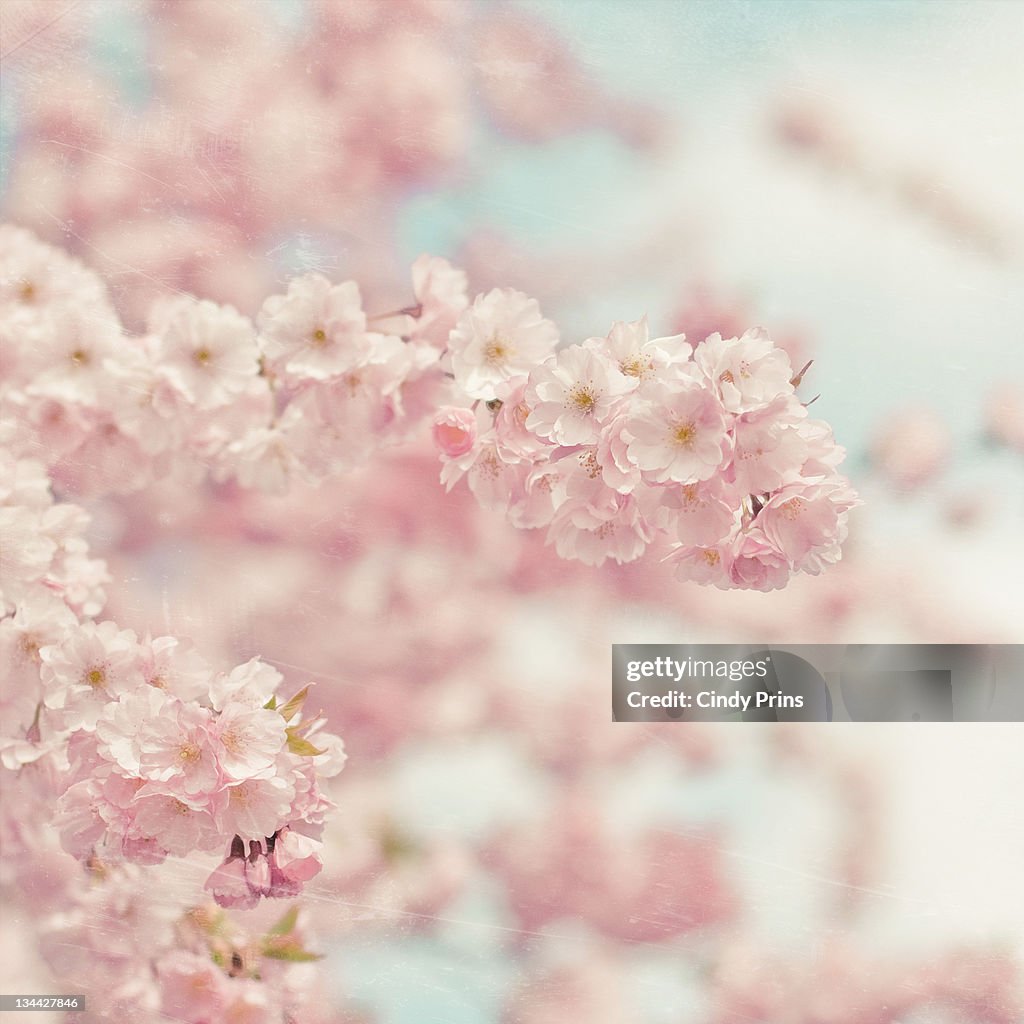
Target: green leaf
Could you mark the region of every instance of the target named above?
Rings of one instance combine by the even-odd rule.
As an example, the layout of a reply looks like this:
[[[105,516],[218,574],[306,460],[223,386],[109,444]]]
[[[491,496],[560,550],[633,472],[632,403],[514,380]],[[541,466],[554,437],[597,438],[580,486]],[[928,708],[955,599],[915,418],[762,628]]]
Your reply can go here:
[[[309,692],[309,684],[292,697],[279,709],[279,713],[283,716],[286,722],[290,721],[300,710]]]
[[[316,756],[326,752],[317,748],[306,739],[298,735],[297,731],[298,727],[294,726],[286,729],[288,750],[292,753],[301,756]]]
[[[295,905],[284,914],[281,918],[268,932],[269,935],[286,935],[293,931],[296,924],[299,911],[298,905]]]
[[[263,705],[264,709],[273,710],[277,709],[276,696],[272,696],[264,706]]]
[[[302,948],[295,940],[283,936],[265,939],[262,950],[263,956],[267,958],[291,962],[313,962],[323,959],[322,955],[309,952]]]

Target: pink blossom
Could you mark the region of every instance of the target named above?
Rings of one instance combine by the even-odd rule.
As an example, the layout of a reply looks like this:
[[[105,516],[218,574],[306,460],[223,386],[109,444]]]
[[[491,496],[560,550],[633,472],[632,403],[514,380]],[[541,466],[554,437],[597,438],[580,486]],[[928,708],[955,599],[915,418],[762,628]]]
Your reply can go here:
[[[217,825],[210,813],[174,796],[162,794],[156,790],[160,787],[149,784],[138,791],[133,807],[133,825],[130,833],[141,838],[155,838],[166,852],[174,856],[185,857],[197,851],[215,849],[223,842]]]
[[[105,759],[114,763],[125,773],[139,775],[141,771],[141,756],[140,735],[149,722],[167,711],[170,701],[161,690],[149,687],[139,687],[106,704],[96,723],[96,739],[98,752]]]
[[[526,421],[527,428],[559,445],[590,444],[598,438],[602,425],[607,422],[617,407],[620,398],[635,387],[635,382],[621,372],[615,363],[595,350],[581,345],[574,345],[559,350],[553,358],[537,366],[531,374],[525,397],[531,411]]]
[[[219,306],[209,301],[181,298],[167,301],[156,313],[153,326],[160,340],[161,353],[167,373],[174,384],[200,409],[211,409],[226,405],[236,397],[244,393],[259,370],[255,333],[250,321],[228,306]]]
[[[140,643],[140,667],[144,680],[149,686],[185,701],[194,700],[205,697],[209,690],[211,671],[208,665],[191,643],[175,637],[165,636],[153,639],[148,638]]]
[[[634,378],[638,387],[655,380],[671,380],[692,356],[692,347],[686,343],[684,334],[662,338],[650,339],[647,317],[634,322],[615,322],[605,339],[592,338],[585,342],[585,346],[601,353],[613,361],[623,375]]]
[[[70,632],[60,643],[42,648],[39,653],[42,662],[41,673],[46,707],[59,710],[66,728],[93,730],[105,704],[141,684],[138,645],[133,631],[118,629],[115,623],[107,621],[99,624],[85,623]]]
[[[553,518],[548,535],[560,557],[577,559],[587,565],[599,566],[609,559],[621,564],[633,561],[641,556],[652,538],[653,532],[643,515],[635,499],[608,491],[609,505],[599,511],[592,505],[567,503]]]
[[[787,354],[773,345],[766,331],[760,328],[755,328],[744,333],[740,338],[724,339],[718,334],[713,334],[698,345],[694,352],[694,361],[729,412],[742,413],[763,407],[779,396],[792,392],[793,371]]]
[[[445,259],[424,254],[417,258],[411,267],[413,291],[420,308],[412,333],[413,337],[427,342],[443,350],[447,346],[449,335],[468,305],[466,273],[456,269]]]
[[[279,776],[272,776],[265,778],[252,778],[230,786],[218,794],[214,810],[215,816],[224,833],[237,835],[245,839],[258,840],[271,835],[287,821],[295,789],[293,782],[287,778]]]
[[[286,743],[285,724],[280,714],[275,711],[252,707],[245,704],[231,703],[225,707],[216,720],[212,731],[217,743],[217,761],[226,780],[239,781],[259,775],[272,765]]]
[[[184,703],[169,697],[160,715],[145,721],[139,730],[136,741],[139,749],[139,775],[167,786],[167,792],[190,801],[216,790],[220,776],[213,730],[213,717],[210,711],[194,703]]]
[[[321,872],[323,866],[320,856],[323,843],[288,828],[284,828],[277,834],[271,856],[271,865],[287,882],[307,882]]]
[[[485,400],[504,397],[499,392],[513,379],[525,376],[552,352],[558,339],[556,326],[542,317],[537,301],[519,292],[506,289],[496,289],[478,297],[458,321],[449,338],[448,349],[457,386],[471,398]]]
[[[533,461],[541,458],[551,450],[552,446],[548,440],[541,438],[527,427],[526,423],[531,411],[525,397],[527,383],[525,382],[509,393],[494,416],[494,432],[495,442],[502,459],[506,462]]]
[[[714,545],[733,532],[739,516],[739,503],[735,494],[730,492],[719,482],[711,481],[703,484],[668,485],[657,490],[654,495],[660,502],[653,514],[655,521],[685,545],[709,546]]]
[[[745,494],[762,494],[772,491],[799,474],[808,454],[808,443],[797,428],[807,412],[794,396],[783,394],[762,408],[738,416],[733,428],[734,444],[733,458],[730,475],[737,490]]]
[[[731,573],[731,564],[732,558],[729,542],[725,542],[706,546],[690,546],[682,545],[674,547],[667,560],[674,566],[677,577],[681,580],[695,582],[703,586],[713,585],[720,589],[728,589],[734,585]]]
[[[281,672],[256,657],[226,673],[220,673],[215,676],[210,685],[210,699],[213,708],[218,711],[225,709],[233,701],[255,708],[261,708],[268,702],[283,678]]]
[[[222,1020],[228,982],[223,972],[207,957],[184,950],[173,950],[159,960],[158,971],[161,988],[161,1012],[175,1020],[187,1021]]]
[[[760,529],[754,528],[738,532],[731,545],[729,570],[730,578],[735,585],[748,589],[767,591],[783,588],[789,580],[790,570],[786,555],[777,547],[771,543]]]
[[[846,512],[858,503],[844,483],[836,481],[792,483],[775,492],[758,515],[757,522],[767,541],[793,563],[806,566],[809,571],[820,571],[820,559],[831,561],[838,557],[838,546],[845,535]]]
[[[358,286],[351,280],[334,286],[321,274],[309,274],[291,281],[286,295],[273,296],[264,302],[258,318],[261,348],[271,368],[294,379],[330,380],[362,366],[370,356],[371,344]]]
[[[720,469],[730,446],[724,409],[714,394],[694,382],[670,386],[660,385],[652,389],[648,398],[636,412],[627,417],[624,428],[629,435],[628,458],[656,482],[672,481],[685,484],[709,479]]]
[[[470,409],[445,406],[438,410],[433,422],[433,438],[436,446],[443,454],[451,458],[457,458],[471,451],[476,440],[477,431],[476,416]]]
[[[241,848],[241,841],[236,838],[230,855],[222,864],[218,866],[205,882],[204,889],[211,894],[219,906],[240,909],[251,909],[259,903],[259,896],[252,892],[246,877],[244,853],[235,853],[235,847]]]

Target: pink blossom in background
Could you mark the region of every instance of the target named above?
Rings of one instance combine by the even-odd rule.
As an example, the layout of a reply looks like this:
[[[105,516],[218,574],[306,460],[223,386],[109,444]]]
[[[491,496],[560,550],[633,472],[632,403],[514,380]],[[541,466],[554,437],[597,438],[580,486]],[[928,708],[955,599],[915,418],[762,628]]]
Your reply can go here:
[[[952,439],[945,424],[932,409],[906,409],[896,413],[877,435],[873,448],[873,460],[882,474],[894,485],[905,490],[912,490],[929,482],[937,476],[949,461]]]

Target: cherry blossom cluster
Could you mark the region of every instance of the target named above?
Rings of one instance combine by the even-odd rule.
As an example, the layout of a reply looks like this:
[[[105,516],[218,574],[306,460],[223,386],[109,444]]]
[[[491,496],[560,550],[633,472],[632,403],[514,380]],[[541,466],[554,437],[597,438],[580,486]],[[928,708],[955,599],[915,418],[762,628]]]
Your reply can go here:
[[[679,577],[724,588],[779,589],[798,571],[817,575],[840,558],[848,511],[859,502],[837,467],[844,457],[827,424],[810,418],[795,391],[802,377],[764,331],[756,328],[730,340],[712,334],[693,349],[682,336],[650,339],[646,320],[615,323],[607,336],[557,348],[556,326],[542,317],[535,301],[516,291],[496,290],[477,298],[451,331],[445,359],[467,404],[439,410],[433,432],[445,463],[441,478],[450,487],[463,476],[484,506],[505,510],[514,526],[546,529],[558,554],[591,565],[634,561],[657,538],[667,540]]]
[[[0,759],[12,772],[43,759],[52,773],[58,830],[65,849],[85,863],[95,857],[151,864],[168,857],[228,848],[226,860],[206,885],[220,904],[254,906],[261,897],[294,896],[320,869],[320,835],[330,803],[320,792],[320,783],[340,771],[345,759],[340,739],[324,731],[324,717],[302,715],[309,687],[278,703],[280,672],[256,658],[227,672],[214,673],[188,645],[172,637],[142,638],[110,621],[95,621],[103,606],[102,584],[109,580],[103,563],[90,558],[82,533],[89,519],[77,506],[53,503],[43,465],[0,449],[0,537],[2,541],[0,647],[4,656],[3,707]]]
[[[335,285],[316,273],[293,280],[285,294],[267,298],[255,324],[232,308],[182,295],[161,303],[151,311],[148,334],[135,338],[125,335],[98,278],[69,257],[17,227],[0,226],[0,333],[5,371],[1,390],[17,450],[45,456],[56,485],[84,497],[137,491],[156,479],[177,478],[186,483],[210,476],[283,491],[296,477],[311,482],[366,462],[379,446],[405,439],[436,404],[435,392],[448,382],[436,368],[450,303],[464,302],[465,278],[442,260],[423,258],[412,268],[417,318],[400,313],[386,320],[410,331],[405,336],[371,329],[354,281]]]
[[[355,282],[332,283],[320,274],[304,275],[264,302],[255,324],[231,308],[185,296],[161,302],[150,315],[150,334],[134,339],[124,335],[95,276],[19,229],[6,227],[0,231],[0,331],[9,343],[6,396],[23,449],[47,452],[56,482],[81,494],[135,491],[157,477],[236,479],[243,485],[283,491],[296,479],[313,483],[366,462],[380,447],[413,439],[429,415],[444,464],[441,478],[449,488],[463,476],[482,505],[503,510],[517,528],[546,528],[558,555],[593,565],[634,561],[656,539],[667,547],[680,577],[725,588],[779,589],[797,572],[817,574],[839,559],[855,494],[837,468],[844,455],[826,423],[808,417],[789,358],[759,328],[729,340],[713,334],[693,349],[682,336],[650,339],[646,320],[615,324],[608,336],[558,348],[559,333],[531,298],[510,289],[495,289],[468,302],[465,275],[440,258],[422,256],[413,266],[414,305],[384,315],[367,315]]]

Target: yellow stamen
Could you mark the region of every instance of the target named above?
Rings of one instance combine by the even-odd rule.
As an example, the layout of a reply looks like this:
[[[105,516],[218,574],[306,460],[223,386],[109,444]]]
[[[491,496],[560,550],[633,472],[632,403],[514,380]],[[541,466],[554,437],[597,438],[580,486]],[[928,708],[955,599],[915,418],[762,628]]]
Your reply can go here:
[[[508,360],[514,352],[513,345],[506,339],[496,334],[485,344],[483,352],[485,362],[493,366],[502,364]]]
[[[585,416],[594,412],[599,394],[590,382],[586,384],[578,383],[569,391],[568,398],[569,405]]]
[[[682,447],[688,448],[692,446],[697,434],[696,425],[691,421],[678,425],[674,428],[672,436],[675,443]]]

